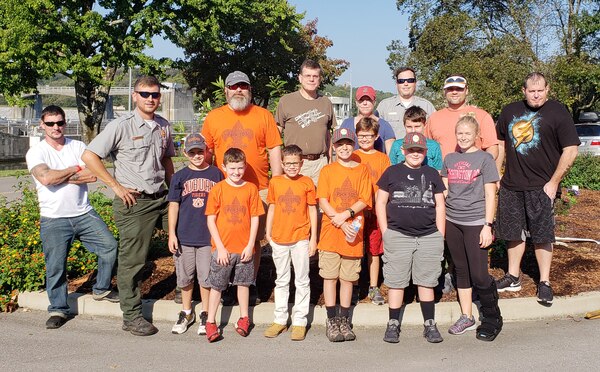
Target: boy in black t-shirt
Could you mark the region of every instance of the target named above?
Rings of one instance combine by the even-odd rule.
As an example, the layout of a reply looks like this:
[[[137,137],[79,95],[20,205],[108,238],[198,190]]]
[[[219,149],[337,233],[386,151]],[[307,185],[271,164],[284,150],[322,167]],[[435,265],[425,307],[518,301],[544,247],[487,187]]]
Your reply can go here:
[[[404,138],[403,150],[406,160],[402,163],[389,167],[383,174],[377,184],[379,188],[376,200],[376,214],[383,237],[384,251],[382,259],[384,264],[383,268],[384,282],[388,287],[389,320],[383,341],[394,343],[399,341],[400,326],[399,321],[404,292],[411,279],[417,285],[424,322],[424,336],[428,342],[437,343],[443,341],[434,319],[434,288],[442,271],[440,263],[443,257],[445,225],[445,206],[443,192],[445,188],[441,178],[435,169],[422,164],[427,152],[426,138],[420,133],[411,133]]]

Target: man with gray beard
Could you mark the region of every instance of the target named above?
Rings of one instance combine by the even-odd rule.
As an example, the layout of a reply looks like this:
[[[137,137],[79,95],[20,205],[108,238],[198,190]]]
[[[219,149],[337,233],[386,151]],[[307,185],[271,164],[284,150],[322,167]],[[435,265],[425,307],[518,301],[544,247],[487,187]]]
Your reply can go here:
[[[239,148],[245,153],[247,166],[244,176],[244,180],[256,184],[264,204],[267,195],[269,178],[269,164],[272,176],[282,175],[281,156],[281,137],[273,116],[269,111],[252,103],[251,87],[249,76],[240,71],[234,71],[228,75],[225,81],[225,93],[227,104],[210,111],[205,119],[202,130],[202,134],[205,138],[207,147],[214,155],[214,164],[223,170],[223,154],[230,148]],[[260,240],[264,239],[265,231],[266,213],[260,219],[255,248],[255,273],[258,272],[260,257]],[[251,294],[256,290],[251,286]]]

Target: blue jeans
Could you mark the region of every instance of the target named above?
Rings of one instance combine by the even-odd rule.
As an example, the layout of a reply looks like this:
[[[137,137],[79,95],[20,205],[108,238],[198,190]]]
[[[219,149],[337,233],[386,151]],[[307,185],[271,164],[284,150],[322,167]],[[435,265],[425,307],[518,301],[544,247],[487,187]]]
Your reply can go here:
[[[59,313],[67,315],[69,311],[67,300],[67,259],[69,250],[75,238],[80,240],[87,249],[98,256],[98,272],[93,290],[94,294],[101,294],[111,288],[112,271],[117,255],[117,242],[102,219],[95,211],[91,210],[87,213],[74,217],[55,218],[41,217],[40,222],[40,233],[46,264],[46,287],[50,304],[47,310],[51,313]]]

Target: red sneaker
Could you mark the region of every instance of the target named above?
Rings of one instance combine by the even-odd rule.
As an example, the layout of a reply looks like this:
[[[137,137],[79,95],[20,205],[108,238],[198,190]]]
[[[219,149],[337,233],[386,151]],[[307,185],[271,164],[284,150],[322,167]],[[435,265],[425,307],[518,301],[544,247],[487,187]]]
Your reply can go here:
[[[236,323],[236,329],[237,333],[244,337],[246,337],[249,335],[250,323],[249,317],[240,317]]]
[[[216,323],[212,323],[208,322],[206,324],[206,335],[208,342],[213,342],[217,340],[220,336],[218,327],[217,327]]]

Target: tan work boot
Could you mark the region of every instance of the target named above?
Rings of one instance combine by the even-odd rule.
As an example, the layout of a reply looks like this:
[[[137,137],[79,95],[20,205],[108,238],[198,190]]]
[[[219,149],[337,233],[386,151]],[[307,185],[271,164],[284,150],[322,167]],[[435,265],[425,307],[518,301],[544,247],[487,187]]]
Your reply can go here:
[[[306,327],[304,326],[292,326],[291,335],[291,340],[296,341],[300,341],[305,339],[306,331]]]
[[[287,326],[276,323],[272,323],[272,325],[264,331],[264,336],[268,338],[274,338],[276,337],[283,332],[287,330]]]

